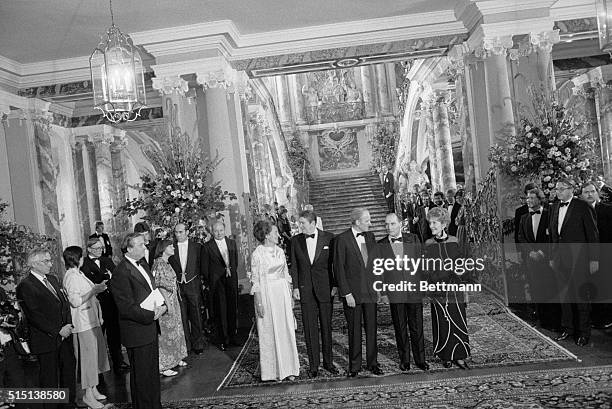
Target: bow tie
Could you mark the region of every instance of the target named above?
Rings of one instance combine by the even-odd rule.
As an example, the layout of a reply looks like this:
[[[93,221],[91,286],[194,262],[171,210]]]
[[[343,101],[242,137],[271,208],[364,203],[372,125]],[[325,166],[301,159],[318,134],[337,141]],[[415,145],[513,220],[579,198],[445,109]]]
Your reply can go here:
[[[142,258],[141,259],[137,261],[137,264],[143,267],[148,266],[148,264],[144,257]]]
[[[532,215],[537,214],[541,214],[541,210],[537,210],[535,211],[531,211],[529,212],[531,216]]]
[[[391,238],[391,242],[393,243],[394,242],[402,242],[402,237],[398,237],[400,238]]]
[[[95,262],[100,260],[98,259],[100,258],[95,257],[97,258],[90,257],[91,261]]]
[[[314,233],[312,234],[305,234],[305,238],[307,239],[310,238],[314,239],[315,238],[315,234]]]
[[[558,205],[561,207],[563,207],[568,206],[570,202],[562,202]]]
[[[357,237],[363,236],[365,239],[366,233],[367,232],[359,232],[361,233],[357,233],[356,236]]]

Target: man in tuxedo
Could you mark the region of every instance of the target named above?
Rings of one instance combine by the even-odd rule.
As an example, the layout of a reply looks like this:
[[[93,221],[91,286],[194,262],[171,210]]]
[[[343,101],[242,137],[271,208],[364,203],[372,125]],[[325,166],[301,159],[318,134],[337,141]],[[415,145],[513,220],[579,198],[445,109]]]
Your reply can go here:
[[[109,236],[105,232],[105,227],[103,221],[97,221],[95,224],[95,232],[88,238],[101,238],[105,246],[105,250],[101,256],[113,258],[112,257],[113,252],[111,242]]]
[[[317,215],[316,226],[317,229],[322,230],[323,230],[323,226],[321,217]],[[309,210],[307,211],[315,212],[314,208],[311,204],[307,204],[304,206],[304,210]],[[300,233],[302,232],[300,229]]]
[[[156,320],[166,312],[166,305],[155,306],[153,311],[141,307],[141,303],[156,289],[155,281],[147,263],[143,260],[145,247],[142,235],[135,233],[130,233],[123,239],[121,248],[125,255],[124,259],[118,264],[110,281],[111,292],[114,298],[119,314],[119,322],[122,343],[126,346],[131,367],[130,380],[130,387],[132,404],[135,409],[161,409],[161,394],[160,390],[158,340],[159,327]]]
[[[407,193],[402,197],[400,205],[401,207],[401,216],[402,220],[406,220],[408,224],[409,228],[411,232],[415,230],[413,224],[412,226],[412,221],[415,215],[417,206],[414,202],[412,198],[412,193]]]
[[[395,195],[394,186],[394,178],[393,174],[389,171],[387,166],[382,166],[383,176],[383,192],[388,208],[389,212],[391,213],[395,212],[395,200],[394,193]]]
[[[102,328],[107,337],[109,350],[114,372],[119,374],[130,369],[129,365],[124,361],[121,348],[121,342],[119,324],[119,317],[116,305],[109,288],[97,295],[101,308],[104,322]],[[104,251],[104,245],[101,239],[91,238],[87,244],[87,254],[84,258],[81,270],[89,280],[96,284],[102,283],[103,281],[111,279],[115,266],[112,260],[108,257],[101,256]]]
[[[525,185],[523,190],[524,196],[520,198],[523,202],[523,204],[515,210],[514,223],[515,228],[514,231],[514,239],[515,243],[519,243],[518,232],[519,232],[522,216],[529,212],[527,203],[526,202],[527,193],[531,190],[535,189],[536,185],[530,182]]]
[[[69,388],[69,404],[63,406],[59,404],[43,404],[43,408],[72,408],[76,399],[76,362],[73,350],[72,321],[69,302],[64,294],[56,277],[49,273],[52,265],[51,253],[42,248],[37,248],[28,253],[27,262],[31,272],[18,284],[16,292],[30,327],[30,351],[37,357],[39,365],[39,382],[38,387],[47,388]]]
[[[209,286],[213,304],[213,315],[216,326],[220,350],[225,351],[229,344],[238,345],[235,339],[237,319],[238,275],[237,271],[238,261],[237,243],[232,239],[225,237],[225,226],[223,222],[217,221],[212,225],[213,239],[205,243],[202,250],[202,268],[207,274],[207,282]]]
[[[383,297],[383,303],[390,303],[391,314],[400,361],[400,370],[407,372],[410,368],[410,346],[414,355],[415,366],[425,371],[429,370],[429,365],[425,360],[425,350],[424,343],[422,294],[417,291],[386,291]],[[421,254],[421,244],[417,236],[411,233],[402,233],[400,221],[395,213],[389,213],[385,219],[385,224],[388,235],[378,241],[375,257],[384,260],[394,260],[398,257],[420,258]],[[415,272],[395,268],[383,271],[383,283],[397,285],[405,281],[413,284],[418,288],[422,276],[419,271]]]
[[[384,374],[377,361],[377,313],[376,306],[378,295],[374,289],[374,281],[371,267],[372,261],[369,255],[373,252],[376,245],[375,235],[368,230],[371,224],[369,211],[364,208],[357,208],[351,212],[351,228],[338,235],[335,241],[335,249],[333,259],[333,267],[343,304],[345,316],[348,324],[349,360],[348,377],[356,377],[361,369],[362,357],[362,317],[364,323],[366,338],[366,359],[367,367],[375,376]]]
[[[433,198],[433,205],[436,207],[447,207],[447,203],[445,202],[444,193],[440,191],[438,191],[434,193]]]
[[[144,240],[145,246],[145,251],[144,260],[148,263],[150,268],[152,268],[154,259],[155,247],[156,243],[155,241],[151,241],[149,225],[145,222],[138,222],[134,227],[134,232],[142,235]]]
[[[598,271],[598,249],[599,235],[595,219],[595,213],[591,206],[582,200],[573,198],[573,181],[566,178],[560,178],[556,184],[556,190],[559,201],[552,205],[549,226],[552,245],[552,251],[550,264],[556,274],[561,305],[561,325],[563,331],[557,340],[563,340],[573,335],[576,339],[576,345],[583,346],[588,344],[590,336],[590,305],[585,285],[590,279],[590,275]]]
[[[528,207],[528,213],[522,216],[518,234],[518,247],[527,275],[532,300],[535,304],[535,313],[542,327],[553,330],[557,330],[560,324],[558,318],[560,314],[559,304],[554,303],[556,285],[554,274],[548,264],[550,254],[549,211],[542,206],[546,199],[541,189],[535,188],[527,192],[526,203]]]
[[[606,267],[612,265],[612,221],[612,206],[601,202],[599,191],[594,183],[588,182],[582,185],[581,198],[594,208],[596,216],[596,220],[599,233],[600,247],[600,253],[599,264],[601,268],[593,277],[595,288],[598,292],[591,314],[593,327],[599,329],[607,329],[612,328],[612,303],[610,305],[612,289],[612,279]]]
[[[415,228],[410,231],[414,231],[417,235],[422,243],[423,243],[428,239],[432,237],[431,228],[430,230],[429,224],[426,218],[428,212],[431,207],[436,207],[430,201],[430,196],[426,189],[421,192],[421,199],[422,205],[416,207],[414,216],[412,220],[412,224]]]
[[[462,205],[455,200],[455,190],[449,189],[447,192],[447,200],[448,202],[447,209],[450,216],[450,222],[448,226],[448,234],[456,237],[458,227],[456,223],[456,219],[459,212],[462,206]]]
[[[294,287],[293,296],[295,300],[300,301],[302,313],[305,337],[310,368],[308,373],[310,378],[317,378],[320,360],[319,332],[317,322],[320,324],[321,341],[323,352],[323,368],[335,375],[339,371],[334,367],[332,352],[332,331],[331,326],[333,297],[337,291],[334,281],[332,263],[332,242],[334,235],[316,228],[316,213],[306,210],[300,213],[299,222],[302,232],[291,239],[291,266],[290,271]]]
[[[179,291],[179,297],[184,330],[186,339],[187,349],[199,354],[203,352],[204,344],[202,329],[201,308],[202,304],[201,295],[201,277],[205,276],[201,261],[201,246],[195,242],[188,239],[188,232],[185,224],[180,223],[175,226],[174,231],[176,240],[174,246],[174,254],[169,259],[169,263],[173,268],[177,276]]]

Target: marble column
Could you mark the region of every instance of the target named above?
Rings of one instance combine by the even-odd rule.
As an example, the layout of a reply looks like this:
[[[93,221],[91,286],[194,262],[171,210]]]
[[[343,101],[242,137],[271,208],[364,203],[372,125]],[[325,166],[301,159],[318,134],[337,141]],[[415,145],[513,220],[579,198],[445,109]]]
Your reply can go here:
[[[87,191],[89,218],[91,223],[88,230],[85,230],[87,235],[92,234],[95,230],[95,222],[103,220],[101,218],[100,203],[98,199],[98,177],[97,172],[95,148],[88,135],[86,136],[86,139],[82,145],[83,161],[83,166]]]
[[[434,105],[432,111],[434,130],[435,145],[441,183],[441,188],[442,192],[446,192],[450,189],[456,189],[456,183],[451,139],[451,135],[448,111],[448,103],[449,96],[447,92],[443,92],[438,95],[438,99]]]
[[[111,145],[115,139],[110,132],[101,131],[90,135],[90,140],[94,146],[95,162],[95,169],[97,177],[98,193],[98,201],[100,208],[101,221],[105,224],[105,230],[108,234],[113,242],[113,247],[117,248],[117,232],[114,215],[116,210],[113,203],[114,187],[114,183],[112,166]]]
[[[597,131],[599,139],[602,162],[603,174],[607,181],[612,177],[612,90],[606,85],[599,85],[592,91],[594,98],[597,123],[597,127],[593,127],[593,132]]]
[[[176,127],[188,135],[192,141],[197,141],[199,137],[197,108],[193,98],[188,98],[186,95],[189,90],[189,86],[188,82],[179,76],[168,75],[153,79],[152,87],[158,91],[162,98],[162,107],[165,119],[169,117],[168,126]]]
[[[74,179],[76,183],[76,190],[78,215],[81,226],[81,237],[84,243],[85,242],[91,230],[94,221],[90,218],[88,192],[85,175],[84,158],[83,153],[85,141],[82,137],[80,138],[76,138],[72,146],[72,155],[73,161]]]
[[[360,66],[361,76],[362,90],[365,112],[365,116],[369,118],[374,116],[375,112],[374,107],[374,97],[372,91],[372,66],[368,65]]]
[[[302,92],[302,87],[304,83],[303,74],[293,74],[287,76],[289,83],[289,87],[292,105],[291,107],[295,117],[296,125],[302,125],[306,124],[304,105],[304,98]]]
[[[51,139],[50,120],[47,113],[36,113],[33,120],[34,128],[34,136],[40,181],[43,217],[44,223],[44,233],[57,239],[57,245],[58,249],[63,249],[60,227],[57,194],[57,179],[59,172],[59,164],[53,154]]]
[[[509,79],[508,67],[506,55],[492,55],[484,60],[487,101],[490,115],[489,120],[489,127],[490,143],[496,143],[504,140],[506,136],[506,132],[514,133],[513,128],[509,128],[514,122],[514,115],[512,101],[512,96]]]
[[[386,71],[385,64],[376,64],[375,67],[376,77],[377,91],[379,106],[378,104],[379,112],[384,115],[391,113],[390,108],[390,102]]]
[[[118,209],[126,203],[128,199],[127,186],[126,153],[126,149],[128,141],[124,131],[120,131],[118,135],[115,136],[113,145],[111,143],[111,163],[113,178],[113,205],[114,209]],[[115,228],[118,234],[127,233],[130,229],[130,221],[128,217],[124,215],[115,216]]]
[[[291,124],[291,107],[289,95],[289,91],[287,77],[286,75],[278,75],[274,77],[276,84],[278,99],[278,105],[277,110],[279,119],[281,124],[285,126]]]
[[[421,104],[422,111],[422,115],[424,115],[426,123],[426,137],[430,168],[432,189],[434,192],[440,189],[441,185],[440,180],[440,174],[439,165],[436,152],[435,124],[433,118],[434,102],[433,95],[424,98]]]

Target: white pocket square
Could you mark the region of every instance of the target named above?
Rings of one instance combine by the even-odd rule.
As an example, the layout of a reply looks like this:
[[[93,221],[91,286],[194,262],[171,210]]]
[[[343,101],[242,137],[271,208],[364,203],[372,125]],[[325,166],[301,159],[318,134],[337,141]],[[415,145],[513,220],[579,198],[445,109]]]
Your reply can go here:
[[[323,249],[324,250],[329,249],[329,247],[328,246],[324,246]]]

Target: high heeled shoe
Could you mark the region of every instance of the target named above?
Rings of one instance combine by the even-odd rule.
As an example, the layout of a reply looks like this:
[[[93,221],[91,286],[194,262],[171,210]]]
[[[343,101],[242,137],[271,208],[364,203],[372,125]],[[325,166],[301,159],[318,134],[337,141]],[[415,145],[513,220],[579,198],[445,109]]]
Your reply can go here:
[[[96,409],[100,409],[104,408],[104,404],[101,403],[94,398],[92,393],[88,393],[86,392],[82,399],[84,404],[85,404],[89,407],[87,408]]]
[[[456,360],[452,362],[456,365],[461,369],[466,370],[471,369],[469,365],[463,360]]]
[[[162,372],[160,372],[160,374],[166,377],[169,377],[174,376],[178,374],[179,373],[170,369],[169,369]]]
[[[93,395],[94,398],[99,401],[100,400],[106,400],[107,398],[108,397],[100,393],[97,389],[98,388],[94,386],[92,389]]]

